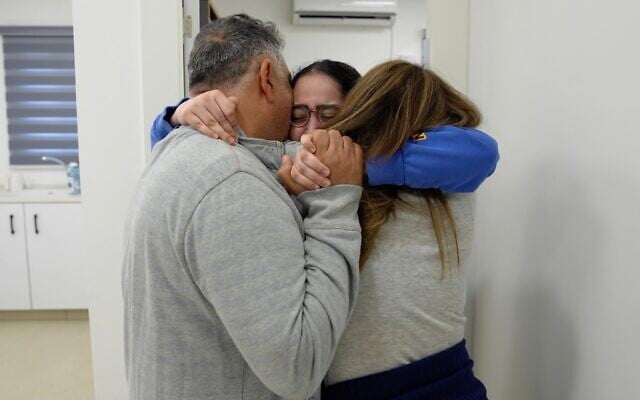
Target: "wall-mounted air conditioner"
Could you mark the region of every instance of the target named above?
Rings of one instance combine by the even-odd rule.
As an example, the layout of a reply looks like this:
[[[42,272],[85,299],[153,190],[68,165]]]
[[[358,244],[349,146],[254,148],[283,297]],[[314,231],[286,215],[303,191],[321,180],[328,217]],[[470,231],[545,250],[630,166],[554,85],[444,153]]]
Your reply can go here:
[[[341,25],[382,26],[392,26],[395,20],[398,6],[397,5],[398,0],[294,0],[293,5],[293,24]]]

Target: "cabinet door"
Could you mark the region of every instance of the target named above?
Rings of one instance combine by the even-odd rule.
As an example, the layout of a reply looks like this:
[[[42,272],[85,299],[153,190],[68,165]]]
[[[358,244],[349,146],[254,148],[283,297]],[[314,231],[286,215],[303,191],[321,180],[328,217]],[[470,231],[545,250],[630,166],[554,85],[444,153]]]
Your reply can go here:
[[[86,273],[82,267],[80,251],[80,241],[81,217],[80,204],[25,204],[25,212],[29,260],[29,267],[31,278],[32,305],[34,309],[69,309],[88,308],[86,277]]]
[[[24,212],[22,204],[0,204],[0,309],[9,310],[17,310],[30,309],[31,305],[29,287],[29,274],[27,258]]]

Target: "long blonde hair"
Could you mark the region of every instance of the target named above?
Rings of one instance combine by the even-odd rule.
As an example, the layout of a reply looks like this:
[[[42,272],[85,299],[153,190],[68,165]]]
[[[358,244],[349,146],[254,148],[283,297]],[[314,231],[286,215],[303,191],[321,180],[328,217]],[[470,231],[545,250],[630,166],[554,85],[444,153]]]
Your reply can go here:
[[[348,94],[340,111],[331,124],[333,128],[352,138],[363,147],[367,160],[388,158],[398,151],[404,143],[432,128],[443,125],[451,125],[461,127],[475,127],[480,124],[481,114],[473,103],[430,70],[404,61],[389,61],[375,67],[365,74]],[[395,210],[394,206],[401,192],[410,192],[420,194],[428,206],[433,228],[438,242],[442,272],[446,271],[450,262],[449,241],[455,241],[456,260],[458,265],[460,260],[455,222],[451,210],[443,193],[437,189],[414,190],[404,187],[381,186],[377,187],[366,187],[360,204],[360,219],[362,227],[362,248],[360,266],[362,270],[373,248],[374,240],[381,227]]]

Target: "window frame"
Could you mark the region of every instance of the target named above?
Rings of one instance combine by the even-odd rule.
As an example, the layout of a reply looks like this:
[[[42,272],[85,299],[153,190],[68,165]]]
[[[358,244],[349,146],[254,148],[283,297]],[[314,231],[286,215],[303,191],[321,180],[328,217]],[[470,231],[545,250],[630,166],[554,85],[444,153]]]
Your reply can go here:
[[[0,26],[0,44],[2,48],[0,52],[0,150],[0,176],[4,169],[10,173],[16,171],[28,173],[34,169],[51,170],[51,164],[27,163],[11,164],[11,146],[10,141],[11,137],[9,123],[9,102],[7,98],[7,92],[5,66],[5,52],[4,45],[5,37],[16,36],[68,37],[73,42],[73,26]],[[75,62],[72,62],[74,73],[66,78],[71,78],[74,86],[72,91],[73,105],[72,115],[54,116],[49,118],[54,119],[68,120],[63,122],[57,121],[51,123],[48,127],[53,127],[52,133],[64,126],[69,126],[68,119],[71,119],[71,126],[75,127],[74,132],[66,132],[62,131],[60,137],[73,133],[71,141],[76,142],[76,146],[72,148],[74,152],[78,153],[77,136],[77,107],[75,85]],[[69,140],[55,137],[53,140],[42,139],[53,151],[68,148]],[[57,140],[67,145],[57,148],[51,144]],[[43,147],[33,147],[39,150]],[[78,161],[68,159],[65,161]],[[39,115],[36,117],[48,117]],[[46,126],[44,132],[48,131]],[[55,157],[54,153],[49,155]],[[66,94],[68,98],[70,92]]]

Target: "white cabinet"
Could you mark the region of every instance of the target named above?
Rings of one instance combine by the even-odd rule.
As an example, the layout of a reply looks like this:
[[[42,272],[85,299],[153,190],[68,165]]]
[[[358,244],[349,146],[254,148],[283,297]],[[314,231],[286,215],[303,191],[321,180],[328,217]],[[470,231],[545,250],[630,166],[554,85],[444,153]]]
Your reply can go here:
[[[0,309],[23,309],[27,308],[38,309],[88,309],[86,277],[81,264],[80,251],[80,203],[33,203],[31,204],[0,204],[5,219],[9,220],[5,213],[16,212],[12,215],[20,215],[19,220],[14,216],[14,225],[19,223],[22,247],[17,244],[21,240],[13,239],[19,233],[11,234],[11,229],[5,229],[8,233],[0,234],[2,268],[0,272]],[[12,290],[4,294],[5,286],[12,286]],[[4,255],[5,247],[10,250]],[[24,293],[28,294],[26,303]]]
[[[24,213],[22,204],[0,204],[0,309],[26,310],[31,308],[29,281]]]
[[[32,307],[36,309],[66,309],[87,308],[85,278],[84,271],[81,267],[80,246],[80,235],[81,221],[79,204],[24,204],[27,227],[27,240],[31,281]]]

